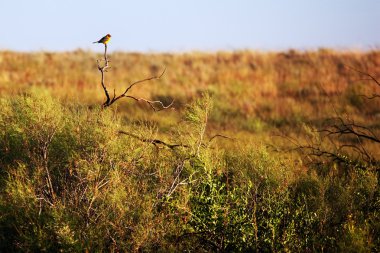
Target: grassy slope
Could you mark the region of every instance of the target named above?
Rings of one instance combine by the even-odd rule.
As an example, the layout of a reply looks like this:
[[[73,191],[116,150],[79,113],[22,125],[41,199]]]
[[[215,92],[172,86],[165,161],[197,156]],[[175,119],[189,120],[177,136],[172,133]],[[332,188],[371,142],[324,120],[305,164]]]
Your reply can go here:
[[[160,99],[166,102],[175,100],[175,108],[180,110],[190,101],[194,100],[202,91],[208,91],[215,97],[215,106],[212,121],[218,129],[254,132],[267,124],[269,128],[291,125],[302,120],[313,121],[330,115],[333,109],[351,112],[360,120],[367,121],[379,113],[379,101],[364,105],[361,98],[353,98],[356,93],[371,94],[379,90],[362,76],[347,67],[351,67],[371,73],[379,73],[380,52],[361,53],[321,50],[316,52],[300,52],[292,51],[281,53],[262,53],[246,51],[238,52],[219,52],[214,54],[200,53],[176,54],[137,54],[115,53],[110,55],[112,68],[105,78],[110,91],[116,88],[116,93],[122,92],[128,83],[154,75],[167,68],[166,74],[161,80],[142,84],[132,89],[132,95],[153,99]],[[26,53],[0,52],[1,75],[0,80],[1,94],[5,95],[23,92],[33,86],[48,88],[57,97],[90,105],[101,104],[104,99],[104,95],[100,85],[100,75],[97,70],[95,60],[101,56],[90,52],[77,51],[66,53]],[[119,104],[119,110],[131,121],[146,119],[164,125],[167,118],[177,118],[173,113],[155,115],[143,104],[136,105],[132,100]]]

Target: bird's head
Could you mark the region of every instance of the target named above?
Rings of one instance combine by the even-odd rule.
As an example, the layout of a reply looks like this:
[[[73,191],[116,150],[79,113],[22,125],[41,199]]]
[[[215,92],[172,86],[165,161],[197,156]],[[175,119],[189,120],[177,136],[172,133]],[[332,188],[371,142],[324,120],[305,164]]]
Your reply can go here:
[[[105,35],[109,38],[112,36],[109,34]]]

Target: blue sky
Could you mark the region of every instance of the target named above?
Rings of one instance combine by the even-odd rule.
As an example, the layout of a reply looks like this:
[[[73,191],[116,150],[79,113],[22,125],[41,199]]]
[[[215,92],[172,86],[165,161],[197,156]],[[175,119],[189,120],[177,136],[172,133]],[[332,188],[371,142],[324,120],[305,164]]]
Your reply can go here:
[[[366,49],[379,48],[380,44],[380,0],[209,0],[101,0],[67,0],[63,1],[43,0],[0,0],[2,35],[0,41],[0,49],[23,50],[21,51],[38,50],[58,51],[79,49],[100,50],[100,45],[90,43],[108,33],[112,35],[110,50],[137,51],[167,51],[172,52],[198,50],[206,51],[246,49],[263,50],[306,49],[324,47],[343,49]]]

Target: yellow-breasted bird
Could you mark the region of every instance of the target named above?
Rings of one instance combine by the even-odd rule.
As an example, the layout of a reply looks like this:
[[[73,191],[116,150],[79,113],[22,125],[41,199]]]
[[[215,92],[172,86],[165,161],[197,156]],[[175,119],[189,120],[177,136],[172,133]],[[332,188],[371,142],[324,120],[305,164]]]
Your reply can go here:
[[[108,33],[107,35],[103,37],[98,41],[92,42],[95,43],[100,43],[107,44],[109,41],[111,37],[110,33],[109,35]]]

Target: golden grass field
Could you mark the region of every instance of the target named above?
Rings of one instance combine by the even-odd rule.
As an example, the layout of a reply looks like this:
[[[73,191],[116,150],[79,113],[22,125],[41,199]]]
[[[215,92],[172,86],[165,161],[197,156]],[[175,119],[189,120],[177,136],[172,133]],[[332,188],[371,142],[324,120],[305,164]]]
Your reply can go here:
[[[167,104],[174,100],[174,104],[170,110],[155,112],[144,102],[137,103],[130,99],[123,99],[114,104],[127,122],[149,122],[164,129],[168,129],[180,120],[181,110],[190,102],[199,97],[204,91],[212,95],[214,105],[208,130],[210,135],[218,133],[243,138],[253,136],[268,137],[279,132],[296,131],[304,123],[318,126],[322,120],[330,117],[347,115],[359,123],[370,123],[377,129],[380,115],[380,100],[367,101],[362,95],[370,96],[380,91],[380,87],[356,70],[363,71],[370,74],[380,73],[380,51],[362,52],[340,52],[326,49],[302,52],[292,50],[285,52],[264,52],[246,51],[205,53],[199,52],[176,54],[145,54],[116,52],[109,55],[111,68],[106,74],[105,81],[111,96],[114,89],[117,95],[123,92],[129,84],[135,81],[160,74],[166,68],[164,76],[159,80],[142,83],[134,87],[128,94],[152,100],[159,100]],[[90,106],[101,105],[106,99],[100,83],[100,74],[96,66],[96,59],[102,59],[102,54],[78,50],[73,52],[57,53],[44,52],[30,53],[22,53],[5,51],[0,53],[0,95],[7,96],[23,93],[34,87],[40,87],[50,91],[53,96],[63,101],[70,101]]]

